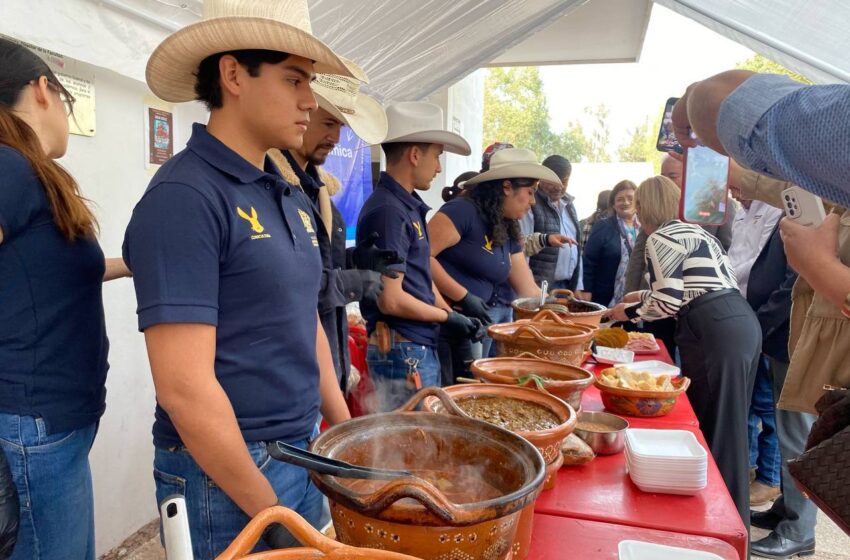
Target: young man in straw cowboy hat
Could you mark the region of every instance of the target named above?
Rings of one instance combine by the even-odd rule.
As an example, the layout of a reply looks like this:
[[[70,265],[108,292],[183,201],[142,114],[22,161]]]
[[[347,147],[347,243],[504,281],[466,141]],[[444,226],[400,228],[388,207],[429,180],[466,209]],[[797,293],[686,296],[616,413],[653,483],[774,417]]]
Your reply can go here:
[[[439,159],[444,150],[468,156],[472,150],[461,136],[445,130],[442,111],[437,105],[418,102],[403,102],[387,108],[389,130],[382,146],[386,156],[387,171],[381,174],[378,184],[360,212],[357,229],[357,239],[359,244],[377,234],[377,247],[395,251],[407,262],[388,267],[397,273],[398,278],[383,277],[384,289],[376,305],[363,305],[370,337],[367,358],[371,379],[376,387],[376,401],[372,407],[383,412],[398,407],[420,387],[440,385],[440,367],[436,351],[440,323],[456,337],[479,337],[484,334],[481,322],[453,311],[438,293],[432,281],[426,215],[429,209],[415,191],[429,189],[432,180],[442,170]]]
[[[378,102],[359,92],[360,82],[351,78],[330,74],[318,74],[312,89],[320,107],[313,113],[301,147],[284,150],[272,150],[268,153],[287,181],[300,186],[311,200],[319,227],[318,236],[323,262],[323,271],[319,297],[320,320],[328,337],[336,371],[344,392],[347,388],[350,362],[348,354],[348,321],[345,307],[347,303],[364,299],[375,301],[382,288],[380,270],[393,261],[375,260],[376,270],[346,269],[346,225],[341,214],[330,198],[339,188],[339,180],[320,168],[339,142],[342,128],[347,126],[368,144],[377,144],[383,140],[387,131],[386,113]],[[353,62],[345,61],[351,66],[356,66]]]
[[[185,494],[195,559],[215,558],[254,515],[278,503],[288,506],[316,525],[321,513],[321,497],[305,470],[269,459],[265,442],[282,440],[305,449],[320,414],[333,425],[350,417],[336,379],[326,336],[317,319],[318,287],[322,267],[311,203],[300,190],[287,184],[265,154],[271,147],[299,147],[316,104],[310,85],[316,71],[353,75],[342,60],[311,34],[306,0],[206,0],[203,20],[173,33],[152,53],[145,73],[151,90],[172,103],[200,99],[212,110],[207,127],[196,123],[186,148],[161,167],[136,207],[125,234],[124,257],[134,274],[140,330],[144,331],[158,404],[153,429],[155,451],[154,474],[158,502],[170,494]],[[283,527],[274,526],[264,541],[274,548],[293,544]]]

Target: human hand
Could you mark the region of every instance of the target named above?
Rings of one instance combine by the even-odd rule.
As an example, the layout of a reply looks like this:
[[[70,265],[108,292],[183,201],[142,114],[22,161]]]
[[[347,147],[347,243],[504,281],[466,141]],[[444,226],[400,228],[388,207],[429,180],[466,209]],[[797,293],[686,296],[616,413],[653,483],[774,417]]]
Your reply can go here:
[[[640,295],[641,295],[639,291],[634,291],[628,293],[624,295],[622,302],[626,304],[632,303],[636,303],[640,301]]]
[[[486,332],[481,321],[475,318],[471,318],[458,312],[450,311],[447,316],[447,320],[443,323],[442,328],[446,329],[447,334],[454,337],[468,338],[477,341],[482,339]]]
[[[574,239],[568,236],[561,234],[549,234],[547,237],[547,244],[551,247],[560,248],[566,245],[576,245],[577,243]]]
[[[586,301],[590,301],[592,298],[592,293],[590,292],[579,290],[575,290],[574,295],[575,299]]]
[[[376,232],[372,232],[364,241],[356,246],[352,252],[352,261],[353,267],[363,270],[372,270],[391,278],[398,278],[397,273],[386,267],[397,264],[403,264],[406,260],[393,250],[383,250],[374,246],[380,235]]]
[[[816,227],[803,226],[787,218],[783,218],[780,222],[780,231],[789,265],[803,277],[808,280],[825,268],[825,264],[837,260],[838,235],[840,220],[839,216],[835,214],[829,214],[820,226]]]
[[[614,307],[609,309],[603,313],[603,319],[610,319],[614,321],[620,322],[629,321],[629,319],[625,312],[625,303],[619,303]]]
[[[484,300],[468,291],[466,295],[458,302],[458,304],[465,315],[479,319],[483,324],[488,325],[492,323],[492,322],[488,314],[490,308]]]
[[[671,117],[671,123],[678,142],[683,148],[694,147],[698,144],[695,139],[691,138],[691,127],[687,111],[687,103],[690,95],[694,87],[700,82],[696,82],[688,87],[684,95],[677,101],[672,110]],[[667,152],[673,157],[671,152]]]

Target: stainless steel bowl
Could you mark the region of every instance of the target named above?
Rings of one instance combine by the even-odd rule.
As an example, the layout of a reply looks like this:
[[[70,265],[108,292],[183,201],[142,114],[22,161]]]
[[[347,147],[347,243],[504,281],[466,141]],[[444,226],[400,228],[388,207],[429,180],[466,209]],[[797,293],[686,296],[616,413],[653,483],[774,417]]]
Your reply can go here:
[[[628,421],[616,415],[604,412],[590,411],[583,411],[578,416],[578,422],[574,430],[575,434],[588,444],[597,455],[610,455],[618,453],[624,449],[625,441],[625,431],[629,426]],[[581,428],[582,422],[602,425],[608,427],[606,431],[587,430]]]

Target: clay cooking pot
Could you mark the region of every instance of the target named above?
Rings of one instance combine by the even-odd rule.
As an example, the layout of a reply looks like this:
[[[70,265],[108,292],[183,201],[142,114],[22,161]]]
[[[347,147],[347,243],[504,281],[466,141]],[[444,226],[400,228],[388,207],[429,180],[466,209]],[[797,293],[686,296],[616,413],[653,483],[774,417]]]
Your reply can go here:
[[[498,356],[503,357],[517,356],[527,352],[540,358],[571,365],[579,366],[583,361],[597,328],[575,323],[561,318],[551,310],[543,310],[530,320],[525,319],[509,323],[492,325],[488,329],[488,334],[496,343]]]
[[[576,299],[570,290],[556,289],[551,291],[543,306],[540,305],[540,299],[536,297],[532,298],[521,298],[513,301],[512,306],[516,319],[531,319],[542,310],[552,310],[563,318],[582,324],[596,327],[600,325],[602,317],[607,308],[602,305],[588,301]]]

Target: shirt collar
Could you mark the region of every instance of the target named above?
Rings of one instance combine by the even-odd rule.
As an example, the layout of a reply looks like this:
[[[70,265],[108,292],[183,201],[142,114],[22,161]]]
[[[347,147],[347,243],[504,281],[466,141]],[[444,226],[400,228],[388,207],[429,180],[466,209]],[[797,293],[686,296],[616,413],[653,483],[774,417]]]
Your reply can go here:
[[[303,170],[289,150],[283,150],[281,151],[299,180],[301,186],[304,191],[313,198],[317,195],[318,189],[324,185],[318,175],[318,171],[315,165],[310,162]]]
[[[269,175],[273,175],[276,179],[280,179],[280,175],[276,171],[274,166],[267,157],[265,163],[265,170],[261,170],[252,165],[246,160],[208,132],[206,126],[195,122],[192,127],[192,134],[186,146],[213,167],[245,184],[253,183]]]
[[[431,209],[421,198],[417,193],[410,193],[393,178],[385,172],[381,172],[380,177],[378,182],[378,186],[386,189],[394,195],[406,206],[411,210],[419,210],[426,213]]]

